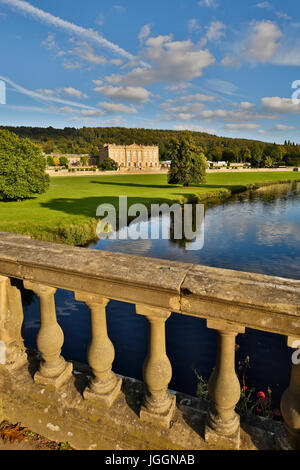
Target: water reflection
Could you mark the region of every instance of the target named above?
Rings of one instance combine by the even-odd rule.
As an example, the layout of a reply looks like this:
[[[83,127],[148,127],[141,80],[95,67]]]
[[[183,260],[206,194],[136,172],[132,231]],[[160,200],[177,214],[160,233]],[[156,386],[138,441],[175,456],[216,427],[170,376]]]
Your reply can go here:
[[[117,240],[100,240],[90,244],[90,248],[121,252],[195,263],[224,268],[255,272],[291,278],[300,279],[300,184],[285,184],[272,186],[233,197],[229,202],[206,206],[204,227],[205,237],[203,249],[193,251],[185,249],[187,240],[176,240],[173,236],[174,230],[172,218],[165,215],[159,218],[141,222],[141,229],[147,231],[153,228],[167,228],[171,239]],[[167,340],[167,352],[173,366],[173,377],[170,388],[193,394],[196,390],[197,380],[193,371],[194,367],[206,380],[209,376],[215,361],[216,336],[214,331],[206,329],[204,320],[184,316],[173,313],[166,324]],[[291,350],[286,346],[284,337],[277,335],[247,329],[246,334],[237,336],[238,349],[237,361],[243,360],[249,354],[251,367],[248,374],[248,385],[266,389],[270,385],[277,405],[282,392],[288,386]],[[108,332],[117,352],[113,370],[125,375],[141,378],[142,364],[147,351],[148,335],[148,323],[143,317],[136,315],[134,306],[111,300],[108,306]],[[85,361],[87,347],[90,340],[90,321],[88,309],[84,304],[74,301],[74,293],[58,290],[56,296],[58,320],[65,333],[64,356],[68,359]],[[35,339],[39,325],[38,301],[35,297],[34,302],[25,308],[25,327],[27,344],[35,347]]]

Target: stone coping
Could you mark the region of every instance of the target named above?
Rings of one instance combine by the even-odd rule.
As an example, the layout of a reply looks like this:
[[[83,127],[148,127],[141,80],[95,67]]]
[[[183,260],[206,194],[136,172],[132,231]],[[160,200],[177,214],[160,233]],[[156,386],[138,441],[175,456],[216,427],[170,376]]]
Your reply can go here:
[[[175,312],[202,318],[219,320],[248,327],[277,333],[300,339],[300,281],[271,276],[210,267],[192,264],[111,252],[68,246],[33,240],[26,236],[4,232],[0,232],[0,275],[31,281],[67,290],[86,292],[105,296],[111,299],[163,308]]]

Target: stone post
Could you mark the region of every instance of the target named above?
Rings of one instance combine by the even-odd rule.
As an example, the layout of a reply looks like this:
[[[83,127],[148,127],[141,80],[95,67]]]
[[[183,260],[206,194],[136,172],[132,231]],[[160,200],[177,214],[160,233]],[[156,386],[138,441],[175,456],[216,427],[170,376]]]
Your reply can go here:
[[[170,424],[175,412],[176,404],[176,397],[171,395],[168,391],[168,385],[172,377],[172,368],[166,353],[165,332],[165,321],[170,317],[171,312],[164,309],[156,308],[138,304],[136,307],[136,313],[145,316],[148,320],[150,325],[149,338],[149,350],[143,366],[143,377],[148,389],[145,399],[145,402],[140,411],[140,419],[169,428]]]
[[[34,374],[34,381],[39,384],[46,385],[51,387],[58,388],[72,376],[72,371],[73,367],[71,363],[65,361],[61,354],[61,350],[64,340],[64,336],[62,330],[57,322],[54,295],[57,289],[51,287],[28,281],[24,281],[24,287],[34,292],[39,296],[40,302],[41,325],[37,337],[37,346],[43,357],[43,361],[41,362],[39,371]]]
[[[19,368],[27,362],[27,357],[24,346],[23,339],[21,335],[21,330],[23,322],[23,314],[21,294],[18,288],[11,285],[11,281],[8,277],[0,276],[0,370],[12,371]]]
[[[205,430],[205,439],[208,443],[222,448],[231,449],[238,449],[240,444],[240,420],[239,416],[235,411],[235,407],[239,400],[241,391],[239,381],[235,371],[235,338],[238,333],[244,333],[245,328],[237,325],[232,325],[224,321],[209,319],[207,322],[207,327],[218,331],[218,339],[216,365],[210,378],[208,385],[209,396],[213,403],[212,407],[209,413]]]
[[[122,379],[117,377],[112,370],[112,365],[115,355],[114,347],[108,336],[107,330],[106,309],[109,299],[102,296],[80,292],[76,292],[75,295],[76,300],[84,302],[90,309],[91,320],[92,338],[88,349],[87,358],[95,377],[91,382],[88,388],[84,389],[84,399],[94,399],[101,405],[108,407],[112,405],[120,393],[122,383]]]
[[[290,382],[288,389],[283,393],[281,401],[281,411],[284,421],[287,433],[288,434],[277,439],[280,448],[286,450],[300,450],[300,338],[287,337],[287,345],[295,350],[292,356],[292,362]]]

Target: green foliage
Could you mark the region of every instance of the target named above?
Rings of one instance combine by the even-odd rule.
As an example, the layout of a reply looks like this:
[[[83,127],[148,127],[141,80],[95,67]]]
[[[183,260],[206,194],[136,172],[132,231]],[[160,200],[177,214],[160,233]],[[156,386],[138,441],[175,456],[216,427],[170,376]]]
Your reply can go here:
[[[47,156],[47,157],[46,161],[48,166],[55,166],[54,160],[52,156]]]
[[[267,155],[264,160],[264,166],[267,168],[272,168],[273,166],[273,161],[271,157]]]
[[[49,177],[45,172],[46,163],[41,151],[40,147],[33,143],[28,139],[21,139],[16,135],[7,131],[0,130],[0,199],[7,200],[21,200],[46,191],[49,186]]]
[[[58,157],[53,157],[53,160],[54,166],[59,166],[60,165],[60,161]]]
[[[222,160],[228,162],[233,163],[231,162],[236,162],[236,155],[233,149],[229,148],[227,148],[223,150],[222,156]]]
[[[118,170],[118,164],[114,160],[109,158],[105,158],[102,162],[100,162],[98,166],[99,170],[104,171],[114,171]]]
[[[261,147],[257,144],[254,144],[251,149],[251,158],[250,162],[252,167],[254,168],[261,167],[262,165],[262,151]]]
[[[250,162],[251,160],[251,153],[248,147],[244,147],[244,146],[240,148],[238,152],[238,160],[241,162]]]
[[[168,180],[169,184],[181,184],[184,186],[188,186],[191,184],[201,184],[206,182],[206,174],[207,162],[204,154],[201,148],[197,147],[192,140],[186,137],[182,137],[178,139],[172,139],[167,148],[168,159],[171,159],[171,165],[168,176]]]
[[[263,163],[265,167],[271,167],[266,164],[266,160],[269,165],[271,158],[272,164],[271,166],[275,165],[276,166],[280,165],[283,155],[282,149],[277,145],[276,144],[272,144],[265,147],[263,153]],[[268,159],[267,161],[267,157],[269,157]]]
[[[88,163],[88,158],[87,156],[84,156],[80,157],[81,164],[84,166],[86,166]]]
[[[185,137],[192,138],[197,146],[201,147],[208,160],[215,162],[223,160],[223,150],[229,151],[231,156],[235,154],[236,161],[250,161],[252,156],[256,167],[262,166],[260,153],[271,144],[258,141],[238,138],[221,137],[202,132],[190,131],[147,129],[112,127],[85,127],[81,129],[71,128],[57,129],[50,127],[46,128],[28,127],[3,127],[1,128],[14,132],[21,137],[28,137],[41,146],[46,154],[53,152],[79,154],[88,154],[92,156],[98,155],[98,146],[104,143],[112,143],[124,145],[129,145],[135,142],[144,145],[160,145],[160,160],[168,160],[166,150],[169,142],[172,138]],[[300,146],[287,140],[284,145],[275,145],[282,151],[282,163],[291,166],[300,166]],[[276,160],[273,155],[269,154],[273,160],[277,164]],[[257,146],[260,152],[252,151]],[[240,152],[243,147],[244,151]]]
[[[68,159],[64,156],[63,156],[59,158],[59,164],[62,166],[68,167],[69,163]]]

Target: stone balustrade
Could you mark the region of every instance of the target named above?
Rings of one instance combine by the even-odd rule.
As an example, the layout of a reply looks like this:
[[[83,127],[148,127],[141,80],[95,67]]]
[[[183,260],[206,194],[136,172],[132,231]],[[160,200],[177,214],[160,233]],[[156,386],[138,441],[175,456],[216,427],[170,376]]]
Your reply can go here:
[[[300,281],[196,265],[47,243],[33,240],[26,236],[0,232],[0,416],[12,419],[22,410],[22,405],[7,397],[17,383],[23,387],[23,399],[31,393],[34,398],[43,395],[57,399],[57,423],[63,416],[72,415],[73,423],[86,413],[93,413],[107,435],[113,426],[109,421],[126,401],[122,401],[122,379],[111,370],[115,355],[114,346],[108,336],[106,321],[106,307],[110,299],[136,304],[136,314],[146,317],[149,324],[149,345],[143,368],[143,374],[146,390],[138,409],[138,421],[135,425],[141,437],[147,426],[160,430],[162,440],[178,426],[176,396],[167,389],[172,376],[172,366],[166,354],[165,335],[165,324],[172,312],[206,319],[207,327],[218,332],[216,364],[209,381],[209,393],[211,407],[207,415],[203,438],[205,443],[213,448],[239,449],[240,445],[240,416],[234,411],[241,392],[235,369],[235,339],[237,334],[243,334],[246,327],[284,335],[289,346],[296,349],[300,334]],[[84,302],[90,309],[92,336],[87,355],[93,375],[82,389],[77,402],[72,394],[75,387],[73,365],[62,357],[61,350],[65,337],[57,322],[54,297],[57,287],[75,292],[75,299]],[[37,347],[41,356],[38,370],[31,375],[21,333],[22,319],[21,293],[15,285],[15,279],[23,281],[24,287],[36,293],[40,301],[41,324],[37,339]],[[277,440],[279,448],[300,449],[300,364],[292,361],[286,366],[291,369],[290,385],[283,395],[281,408],[286,430]],[[59,426],[54,423],[46,423],[51,438]],[[61,410],[63,396],[68,396],[67,411]],[[25,425],[32,427],[32,419],[24,412]],[[125,423],[128,418],[129,408],[123,409]],[[64,439],[72,442],[70,429]],[[127,435],[128,443],[134,438]],[[32,429],[48,435],[40,429]]]

